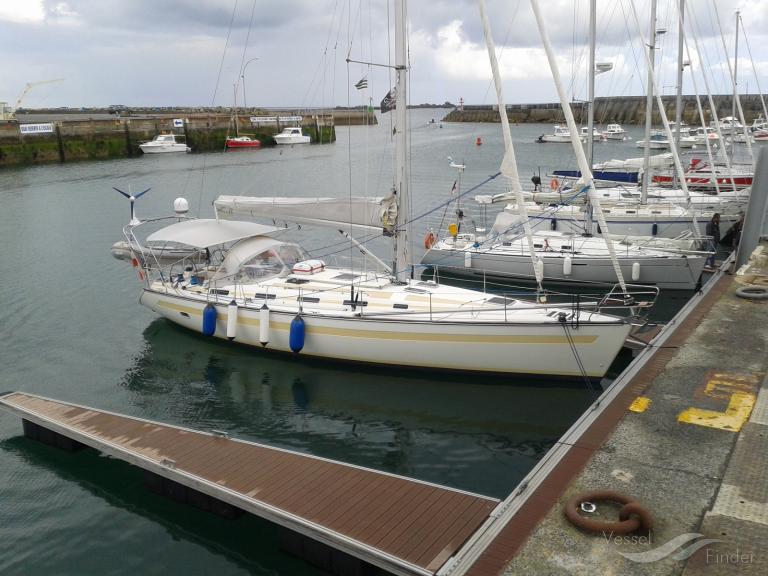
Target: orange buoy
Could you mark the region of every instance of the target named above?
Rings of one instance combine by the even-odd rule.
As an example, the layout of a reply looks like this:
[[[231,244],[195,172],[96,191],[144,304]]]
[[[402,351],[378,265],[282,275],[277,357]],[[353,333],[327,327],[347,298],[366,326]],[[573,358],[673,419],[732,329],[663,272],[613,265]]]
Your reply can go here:
[[[424,241],[424,245],[425,249],[430,249],[434,246],[436,239],[435,234],[431,231],[426,234]]]
[[[553,178],[550,182],[550,187],[553,191],[558,189],[559,187],[559,182],[557,178]]]
[[[481,137],[477,137],[476,140],[476,145],[478,146],[482,145],[482,141]]]

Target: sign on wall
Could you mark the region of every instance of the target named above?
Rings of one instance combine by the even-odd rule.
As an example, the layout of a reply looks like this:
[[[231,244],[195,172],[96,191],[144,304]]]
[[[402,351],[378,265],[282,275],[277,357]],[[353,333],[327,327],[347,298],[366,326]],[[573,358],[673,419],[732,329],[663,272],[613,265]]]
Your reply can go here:
[[[54,132],[53,123],[39,123],[37,124],[20,124],[19,127],[21,134],[33,134],[50,133]]]
[[[184,127],[184,123],[183,119],[175,119],[174,118],[173,123],[174,128],[182,128]]]

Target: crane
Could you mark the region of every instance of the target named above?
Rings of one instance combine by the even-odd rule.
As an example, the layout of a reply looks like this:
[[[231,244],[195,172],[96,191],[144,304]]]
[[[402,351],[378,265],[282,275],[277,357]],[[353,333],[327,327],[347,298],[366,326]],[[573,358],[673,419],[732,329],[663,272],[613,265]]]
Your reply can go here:
[[[64,79],[60,78],[58,79],[45,80],[34,82],[30,82],[26,83],[25,87],[13,106],[3,109],[0,113],[0,120],[10,120],[15,119],[15,112],[20,107],[22,102],[31,89],[36,86],[64,81]]]

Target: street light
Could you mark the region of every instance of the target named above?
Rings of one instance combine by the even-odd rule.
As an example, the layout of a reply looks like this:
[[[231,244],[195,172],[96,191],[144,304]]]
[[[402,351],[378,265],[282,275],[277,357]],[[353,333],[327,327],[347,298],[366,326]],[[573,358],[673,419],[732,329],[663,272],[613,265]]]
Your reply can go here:
[[[259,59],[259,57],[254,57],[246,62],[241,69],[241,73],[240,77],[242,81],[243,87],[243,93],[244,109],[247,108],[246,97],[245,75],[245,71],[248,65],[252,62]]]

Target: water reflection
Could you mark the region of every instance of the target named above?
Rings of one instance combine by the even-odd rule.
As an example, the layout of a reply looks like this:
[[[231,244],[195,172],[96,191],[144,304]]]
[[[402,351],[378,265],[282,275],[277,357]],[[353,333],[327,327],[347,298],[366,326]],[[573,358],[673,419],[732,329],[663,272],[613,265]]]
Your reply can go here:
[[[72,499],[69,508],[79,529],[46,530],[46,539],[38,540],[41,553],[26,561],[22,571],[11,557],[0,561],[2,573],[33,573],[79,574],[108,572],[112,574],[166,574],[167,566],[153,555],[141,554],[141,550],[162,549],[164,554],[179,554],[173,566],[183,573],[272,574],[317,574],[310,565],[280,551],[275,526],[248,514],[232,519],[222,518],[166,499],[145,490],[141,471],[115,459],[100,457],[93,449],[70,453],[21,437],[15,437],[0,442],[0,450],[36,470],[38,476],[52,475],[46,485],[62,483],[68,499]],[[104,558],[91,536],[79,533],[83,525],[99,530],[104,543],[118,542],[126,556],[120,563],[114,563],[114,549],[110,549],[110,559]],[[46,490],[34,496],[40,509],[54,510],[62,505],[62,495],[56,491]],[[45,514],[35,514],[23,521],[29,531],[36,522],[45,522]],[[104,505],[88,505],[89,495],[96,496]],[[201,554],[196,548],[188,549],[186,542],[195,544],[211,554]],[[23,496],[23,487],[14,487],[18,497]],[[74,572],[67,569],[68,565],[78,565]],[[74,486],[84,491],[86,495],[74,490]]]
[[[194,428],[226,430],[236,436],[503,497],[585,408],[593,394],[578,383],[570,386],[524,381],[486,380],[481,376],[449,376],[382,368],[365,368],[321,362],[237,346],[196,335],[159,318],[144,330],[145,346],[123,378],[122,385],[133,393],[133,400],[145,417],[180,423]]]

